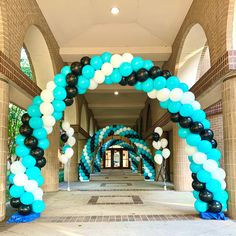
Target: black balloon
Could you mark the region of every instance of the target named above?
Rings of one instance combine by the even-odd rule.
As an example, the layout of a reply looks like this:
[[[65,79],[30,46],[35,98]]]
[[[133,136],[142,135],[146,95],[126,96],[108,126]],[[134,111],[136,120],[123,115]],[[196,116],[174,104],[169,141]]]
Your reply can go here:
[[[205,183],[203,183],[197,180],[195,180],[192,182],[192,186],[194,190],[199,191],[206,189],[205,188]]]
[[[37,138],[36,138],[32,136],[28,136],[30,137],[26,137],[24,141],[24,144],[29,148],[36,148],[38,144],[38,142]]]
[[[77,88],[76,87],[66,86],[66,89],[65,87],[67,94],[67,98],[72,98],[76,96],[78,92]]]
[[[31,205],[26,205],[22,204],[19,206],[18,213],[21,215],[29,215],[30,214],[32,209]]]
[[[68,75],[67,73],[66,80],[67,84],[70,86],[76,86],[78,81],[78,77],[74,74],[76,73],[69,73]]]
[[[24,124],[20,126],[19,130],[20,134],[26,137],[30,136],[33,132],[33,130],[28,124]]]
[[[110,136],[114,135],[114,131],[112,130],[111,130],[108,135],[109,136]]]
[[[201,122],[193,122],[190,127],[190,131],[195,134],[198,134],[202,132],[204,128],[204,127]]]
[[[28,123],[30,119],[30,117],[28,113],[26,113],[22,115],[21,120],[23,124],[28,124]]]
[[[73,74],[77,76],[82,74],[82,70],[83,66],[80,62],[73,62],[71,65],[71,70]]]
[[[120,85],[125,86],[127,85],[127,78],[126,77],[122,77],[121,81],[119,83]]]
[[[67,106],[71,106],[72,105],[74,101],[73,98],[68,98],[68,97],[64,99],[64,101],[66,105]]]
[[[30,154],[37,159],[39,159],[43,157],[44,155],[44,150],[42,148],[38,147],[30,150]]]
[[[137,83],[136,74],[135,72],[132,72],[131,75],[130,75],[126,77],[127,83],[128,85],[133,86]]]
[[[222,204],[218,201],[212,200],[214,201],[211,201],[208,205],[208,211],[214,213],[218,213],[222,211]]]
[[[192,118],[190,117],[182,117],[179,119],[179,123],[182,128],[189,128],[192,124]]]
[[[40,168],[42,168],[46,165],[46,161],[45,157],[43,157],[39,159],[36,159],[36,166]]]
[[[60,136],[61,139],[64,143],[67,142],[69,137],[64,133]]]
[[[179,121],[181,117],[182,116],[178,113],[172,113],[171,116],[171,120],[176,123],[179,122]]]
[[[201,139],[204,140],[208,140],[209,141],[213,139],[214,135],[213,131],[210,129],[204,129],[201,133]]]
[[[213,139],[210,141],[212,145],[212,148],[217,148],[217,141],[214,139]]]
[[[137,73],[136,77],[138,81],[143,82],[147,80],[149,76],[149,74],[147,70],[143,68],[141,70],[140,68],[137,72]]]
[[[213,195],[210,191],[206,190],[202,190],[201,192],[200,190],[199,196],[200,200],[201,200],[208,203],[212,201],[213,199]]]
[[[91,64],[90,63],[90,57],[86,56],[84,57],[82,57],[80,61],[83,66]]]
[[[14,208],[19,208],[19,207],[21,203],[20,198],[11,198],[10,203],[10,205]]]
[[[162,72],[160,68],[161,67],[155,66],[153,66],[149,71],[149,77],[153,79],[158,78],[156,77],[161,76]]]
[[[158,133],[154,132],[152,136],[153,140],[157,142],[158,140],[159,142],[160,135]]]
[[[191,175],[193,180],[197,180],[197,174],[196,173],[192,173]]]
[[[163,70],[162,72],[162,76],[166,78],[170,78],[168,77],[172,76],[171,72],[167,70]]]

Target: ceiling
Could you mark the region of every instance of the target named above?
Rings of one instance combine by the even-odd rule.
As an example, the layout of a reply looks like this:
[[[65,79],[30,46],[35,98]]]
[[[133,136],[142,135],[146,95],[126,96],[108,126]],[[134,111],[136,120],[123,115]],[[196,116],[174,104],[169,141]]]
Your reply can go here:
[[[141,56],[145,59],[151,59],[157,64],[162,65],[163,61],[167,61],[172,51],[172,44],[183,21],[190,7],[192,0],[92,0],[59,0],[55,1],[41,0],[37,0],[40,7],[60,47],[60,53],[64,61],[69,63],[73,61],[78,60],[85,55],[91,56],[100,54],[105,51],[109,51],[113,53],[120,53],[129,52],[135,55]],[[89,105],[95,116],[100,127],[105,125],[118,123],[128,125],[134,125],[147,97],[144,93],[137,91],[130,87],[100,85],[95,91],[91,91],[85,95]],[[113,15],[109,12],[113,6],[119,7],[120,13],[117,15]],[[119,91],[119,96],[114,95],[115,90]]]

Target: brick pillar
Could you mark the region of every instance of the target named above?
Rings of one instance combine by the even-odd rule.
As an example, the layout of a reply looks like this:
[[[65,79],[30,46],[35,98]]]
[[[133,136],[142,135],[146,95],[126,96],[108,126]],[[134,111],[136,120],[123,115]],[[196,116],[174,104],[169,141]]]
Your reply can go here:
[[[178,128],[176,124],[173,124],[173,156],[173,178],[174,186],[175,190],[180,191],[192,191],[191,182],[192,182],[191,173],[189,166],[190,164],[188,158],[188,157],[185,153],[185,148],[186,144],[185,140],[180,138],[178,135]]]
[[[223,83],[222,101],[223,109],[223,117],[224,139],[224,162],[225,170],[227,175],[226,180],[227,186],[227,190],[229,194],[228,209],[228,213],[230,217],[236,219],[236,77],[225,80]]]
[[[6,167],[7,163],[8,147],[8,117],[9,97],[9,87],[8,83],[0,79],[0,111],[1,109],[0,116],[0,221],[3,221],[5,217],[6,213],[6,176],[7,176],[6,172],[7,168]]]
[[[74,146],[73,145],[74,154],[71,159],[70,161],[70,165],[69,180],[73,182],[74,181],[78,181],[78,133],[74,133],[74,138],[75,136],[76,142]],[[67,181],[68,181],[68,170],[67,165],[65,165],[64,170],[64,180]]]
[[[53,131],[48,137],[50,142],[50,146],[48,150],[46,150],[45,155],[45,157],[47,161],[46,165],[42,170],[42,174],[44,177],[45,181],[43,185],[43,189],[45,192],[49,192],[58,191],[59,181],[59,165],[58,154],[60,137],[59,128],[59,124],[58,121],[54,127]]]

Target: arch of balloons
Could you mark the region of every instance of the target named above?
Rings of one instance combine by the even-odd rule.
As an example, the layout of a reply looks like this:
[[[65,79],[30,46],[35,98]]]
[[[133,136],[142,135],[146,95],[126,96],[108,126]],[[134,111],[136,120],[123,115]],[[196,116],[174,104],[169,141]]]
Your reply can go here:
[[[149,148],[148,147],[146,142],[142,139],[140,137],[138,133],[130,128],[122,125],[113,125],[111,126],[107,126],[99,130],[90,138],[88,140],[83,150],[80,161],[79,173],[81,181],[89,181],[90,177],[91,169],[91,164],[93,160],[96,150],[104,139],[110,136],[116,135],[128,138],[137,148],[137,152],[139,156],[141,155],[143,159],[144,167],[144,176],[145,180],[154,181],[155,177],[155,169],[153,157]]]
[[[98,85],[102,83],[109,84],[118,83],[123,86],[127,85],[131,86],[135,86],[135,89],[144,91],[152,99],[158,99],[162,108],[167,109],[171,116],[172,121],[178,123],[179,130],[178,133],[180,137],[186,139],[187,145],[186,150],[191,163],[190,168],[192,172],[194,193],[196,200],[195,204],[196,211],[203,212],[219,213],[226,210],[228,195],[226,191],[225,172],[220,166],[221,153],[217,148],[217,143],[213,136],[213,132],[210,128],[210,123],[200,105],[195,99],[194,93],[190,92],[188,86],[166,70],[161,70],[158,66],[154,66],[153,62],[149,60],[144,60],[140,57],[134,57],[129,52],[122,55],[106,52],[98,56],[88,57],[84,57],[78,62],[74,62],[69,66],[64,66],[59,74],[55,75],[54,80],[47,83],[46,89],[41,92],[40,96],[36,96],[24,115],[22,117],[23,124],[20,128],[20,134],[16,139],[17,144],[16,153],[20,160],[12,164],[9,178],[10,184],[11,206],[18,208],[19,214],[26,215],[32,212],[39,213],[43,211],[45,207],[42,197],[43,190],[40,188],[43,183],[43,178],[41,174],[41,168],[45,165],[44,150],[49,147],[49,142],[46,136],[52,132],[52,128],[57,120],[61,120],[66,106],[70,106],[73,102],[73,98],[78,94],[85,94],[88,89],[96,89]],[[81,180],[89,179],[90,169],[90,148],[92,143],[100,142],[98,138],[93,137],[86,146],[82,159],[80,173]],[[152,157],[143,147],[142,157],[146,166],[146,170],[150,168],[151,179],[153,179],[155,174]],[[33,184],[29,184],[30,189],[25,186],[31,179]],[[141,149],[141,145],[145,147],[143,143],[137,143],[137,147]],[[122,127],[119,132],[125,132]],[[144,175],[147,177],[147,170]]]

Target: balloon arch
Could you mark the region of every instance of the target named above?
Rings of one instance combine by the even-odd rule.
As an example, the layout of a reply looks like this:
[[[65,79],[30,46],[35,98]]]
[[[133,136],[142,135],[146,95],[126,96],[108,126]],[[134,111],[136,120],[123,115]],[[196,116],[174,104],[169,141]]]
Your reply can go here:
[[[123,86],[127,85],[133,86],[138,90],[144,91],[152,99],[157,99],[160,103],[161,107],[171,113],[171,121],[178,123],[179,129],[178,133],[180,137],[186,139],[186,150],[189,157],[193,180],[192,185],[194,190],[193,194],[196,199],[194,206],[198,212],[220,213],[226,210],[228,195],[226,191],[225,172],[220,166],[221,152],[216,148],[217,143],[213,138],[213,132],[210,128],[210,123],[200,105],[195,99],[194,93],[190,92],[187,85],[179,80],[176,76],[172,76],[169,71],[163,70],[156,66],[149,60],[144,60],[140,57],[134,57],[129,53],[125,53],[121,55],[106,52],[99,56],[90,57],[83,57],[80,62],[75,62],[68,66],[64,66],[59,74],[55,76],[53,81],[48,82],[46,89],[41,92],[40,96],[36,96],[24,115],[22,117],[23,124],[20,128],[20,134],[16,139],[17,145],[16,150],[16,154],[20,159],[11,165],[11,173],[9,177],[10,184],[11,206],[18,209],[19,214],[26,215],[33,213],[39,214],[46,208],[42,198],[43,194],[41,187],[44,181],[40,171],[43,166],[44,150],[48,148],[48,142],[47,135],[52,132],[52,128],[55,124],[57,120],[61,120],[66,106],[73,105],[73,98],[78,94],[85,94],[88,89],[95,90],[100,83],[110,84],[117,83]],[[29,180],[34,187],[27,188]]]
[[[155,177],[155,170],[154,159],[150,150],[147,144],[144,140],[140,138],[140,135],[129,127],[126,127],[122,125],[113,125],[111,126],[107,126],[99,130],[90,138],[88,140],[84,148],[81,156],[80,163],[79,173],[81,181],[89,181],[90,177],[92,162],[99,163],[94,161],[96,155],[96,151],[105,139],[109,137],[109,136],[114,139],[120,139],[123,137],[128,139],[137,149],[137,154],[142,157],[143,162],[144,166],[144,174],[145,180],[149,180],[154,181]]]

